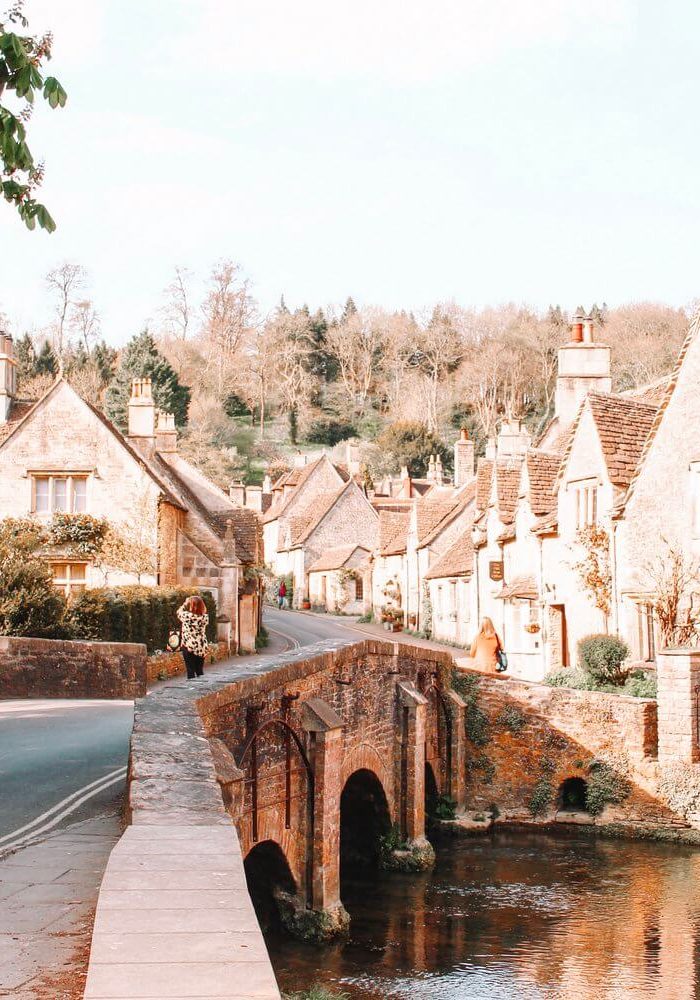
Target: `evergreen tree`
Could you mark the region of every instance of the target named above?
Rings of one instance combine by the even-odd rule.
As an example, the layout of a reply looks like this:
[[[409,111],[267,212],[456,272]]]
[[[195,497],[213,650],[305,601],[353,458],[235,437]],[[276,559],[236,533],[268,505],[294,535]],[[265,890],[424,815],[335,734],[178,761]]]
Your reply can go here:
[[[36,354],[32,340],[29,334],[25,333],[23,337],[18,340],[15,345],[15,356],[17,363],[16,373],[18,382],[20,386],[31,379],[36,375]]]
[[[189,387],[180,384],[176,373],[167,360],[158,350],[155,341],[147,329],[131,339],[123,352],[119,366],[107,390],[106,397],[106,410],[108,417],[124,431],[128,426],[128,403],[131,393],[132,380],[136,378],[150,378],[156,407],[174,415],[176,425],[180,427],[186,425],[191,393]]]
[[[351,316],[356,315],[358,311],[353,299],[349,296],[346,301],[342,316],[341,317],[341,322],[347,321]]]
[[[58,361],[54,352],[49,342],[45,341],[39,353],[36,357],[34,368],[34,374],[50,374],[55,375],[58,371]]]
[[[103,340],[94,346],[92,353],[93,360],[101,376],[104,383],[108,384],[113,377],[116,365],[117,356],[117,352],[114,348],[110,347]]]

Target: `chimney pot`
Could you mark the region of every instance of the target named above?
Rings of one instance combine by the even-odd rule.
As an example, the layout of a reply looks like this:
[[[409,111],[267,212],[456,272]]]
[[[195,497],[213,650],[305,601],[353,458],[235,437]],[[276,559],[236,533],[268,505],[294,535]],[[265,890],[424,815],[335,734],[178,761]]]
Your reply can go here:
[[[156,428],[155,408],[151,388],[151,379],[141,379],[132,380],[132,393],[128,405],[128,434],[129,438],[141,439],[144,444],[155,444]]]
[[[0,426],[6,423],[9,418],[12,404],[16,394],[16,362],[14,356],[13,338],[9,335],[0,330]]]

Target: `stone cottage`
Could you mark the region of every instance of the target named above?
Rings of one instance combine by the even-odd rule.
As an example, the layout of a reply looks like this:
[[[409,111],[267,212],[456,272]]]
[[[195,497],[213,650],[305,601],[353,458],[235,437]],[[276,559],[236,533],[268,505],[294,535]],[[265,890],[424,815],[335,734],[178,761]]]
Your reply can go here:
[[[309,567],[309,596],[312,610],[316,608],[327,612],[354,615],[363,615],[371,608],[371,570],[369,549],[352,542],[346,545],[329,548]]]
[[[88,587],[134,583],[196,587],[210,591],[217,600],[222,635],[229,635],[233,649],[253,649],[259,626],[261,607],[257,568],[262,564],[262,538],[258,514],[236,506],[228,496],[177,453],[177,434],[172,416],[156,412],[149,379],[135,379],[128,407],[128,433],[124,436],[94,404],[82,398],[62,377],[36,402],[16,399],[12,339],[3,335],[0,342],[0,517],[33,517],[48,523],[55,514],[86,514],[108,521],[112,535],[139,564],[137,573],[130,558],[78,556],[70,545],[47,552],[56,584],[69,596]]]

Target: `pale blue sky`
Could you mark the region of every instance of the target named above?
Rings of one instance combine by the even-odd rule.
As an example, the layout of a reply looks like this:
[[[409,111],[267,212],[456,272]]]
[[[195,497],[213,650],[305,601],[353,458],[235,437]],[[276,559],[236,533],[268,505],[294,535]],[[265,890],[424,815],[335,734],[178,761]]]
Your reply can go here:
[[[186,265],[203,278],[214,260],[226,255],[242,263],[264,312],[284,293],[289,304],[325,305],[352,294],[358,302],[419,310],[442,298],[468,305],[520,301],[538,306],[654,299],[681,305],[698,296],[696,239],[700,214],[697,114],[700,74],[697,54],[700,7],[692,2],[637,0],[216,0],[27,0],[34,27],[52,27],[55,37],[53,69],[70,94],[66,110],[38,113],[31,125],[33,147],[46,161],[45,201],[59,223],[56,234],[26,233],[9,208],[0,204],[0,304],[17,327],[45,322],[47,305],[42,276],[54,264],[67,258],[87,265],[107,339],[120,344],[156,313],[175,264]]]

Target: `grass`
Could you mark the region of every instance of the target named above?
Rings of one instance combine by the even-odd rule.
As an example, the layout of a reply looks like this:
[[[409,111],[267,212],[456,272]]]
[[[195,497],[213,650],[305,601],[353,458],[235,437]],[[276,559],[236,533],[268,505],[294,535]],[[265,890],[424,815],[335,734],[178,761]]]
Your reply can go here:
[[[333,991],[324,986],[316,984],[309,989],[295,992],[282,994],[283,1000],[349,1000],[348,993]]]

